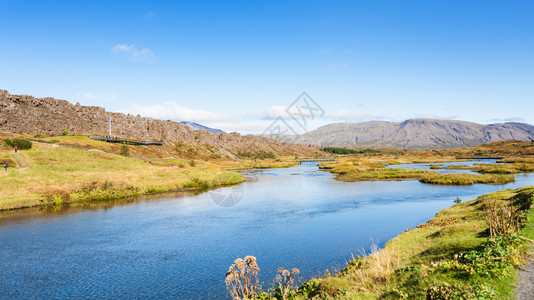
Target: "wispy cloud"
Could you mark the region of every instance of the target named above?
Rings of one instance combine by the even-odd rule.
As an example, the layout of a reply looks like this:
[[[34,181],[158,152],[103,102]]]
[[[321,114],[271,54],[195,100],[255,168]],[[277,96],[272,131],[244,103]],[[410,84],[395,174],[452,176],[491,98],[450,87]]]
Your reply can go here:
[[[431,114],[420,113],[418,114],[413,114],[413,115],[396,118],[395,121],[403,121],[407,119],[429,119],[448,120],[458,120],[459,117],[455,115],[451,115],[447,116],[445,115]]]
[[[490,119],[489,122],[525,122],[525,119],[520,117],[509,117],[511,118],[497,119],[499,118]]]
[[[148,117],[165,120],[201,122],[228,122],[235,121],[234,117],[228,115],[211,112],[203,110],[198,110],[184,107],[173,101],[169,101],[162,104],[150,105],[152,106],[135,105],[123,112],[123,113],[138,114]]]
[[[262,119],[269,120],[274,120],[278,118],[288,119],[292,117],[286,113],[287,106],[277,105],[267,107],[263,113]]]
[[[150,19],[154,18],[156,16],[156,12],[154,11],[148,11],[148,12],[142,15],[141,18],[149,20]]]
[[[322,117],[316,116],[309,122],[305,131],[296,124],[289,114],[286,112],[287,106],[281,105],[276,105],[268,107],[261,111],[255,111],[244,114],[227,114],[185,107],[174,101],[169,101],[162,104],[148,105],[134,105],[121,112],[135,115],[139,114],[145,117],[150,117],[163,120],[184,121],[188,121],[197,122],[204,125],[215,128],[219,128],[228,132],[234,131],[246,134],[260,134],[269,128],[269,126],[279,118],[286,120],[290,126],[299,133],[315,129],[326,124],[344,122],[354,123],[359,122],[384,119],[384,117],[377,116],[369,114],[356,112],[349,110],[327,110]]]
[[[155,57],[152,51],[146,48],[141,49],[137,48],[134,44],[127,45],[129,44],[118,44],[114,46],[113,45],[112,52],[125,55],[130,59],[134,61],[144,61],[153,59]]]

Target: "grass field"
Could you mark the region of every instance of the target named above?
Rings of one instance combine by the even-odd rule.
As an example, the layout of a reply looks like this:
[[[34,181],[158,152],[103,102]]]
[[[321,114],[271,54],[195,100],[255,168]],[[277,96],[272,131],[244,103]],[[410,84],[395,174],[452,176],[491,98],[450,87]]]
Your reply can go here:
[[[89,150],[64,147],[56,147],[51,145],[35,143],[32,149],[18,152],[16,159],[28,165],[23,168],[15,168],[20,166],[11,163],[8,171],[0,173],[0,210],[48,204],[57,204],[76,201],[118,198],[190,188],[198,188],[234,184],[244,181],[243,177],[238,173],[219,169],[217,165],[198,160],[164,159],[155,161],[123,156],[112,153],[102,152],[101,147],[113,151],[113,147],[117,146],[84,138],[83,142],[96,149]],[[14,157],[12,150],[0,150],[0,162]]]

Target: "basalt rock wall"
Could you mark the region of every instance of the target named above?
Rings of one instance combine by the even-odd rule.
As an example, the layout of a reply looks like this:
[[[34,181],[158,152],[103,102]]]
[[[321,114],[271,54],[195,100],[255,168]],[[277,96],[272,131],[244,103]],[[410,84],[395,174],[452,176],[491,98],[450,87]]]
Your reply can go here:
[[[72,134],[95,135],[109,135],[109,121],[112,117],[112,134],[124,137],[148,140],[163,140],[168,143],[187,141],[219,147],[233,153],[240,151],[266,151],[273,152],[279,155],[312,155],[317,153],[316,148],[309,145],[290,145],[286,143],[263,137],[251,135],[241,135],[237,133],[213,133],[206,130],[192,130],[187,126],[178,122],[166,121],[120,113],[107,112],[103,107],[82,106],[78,103],[74,105],[67,101],[50,98],[37,98],[26,95],[13,95],[4,90],[0,90],[0,131],[17,133],[62,135],[65,130]]]

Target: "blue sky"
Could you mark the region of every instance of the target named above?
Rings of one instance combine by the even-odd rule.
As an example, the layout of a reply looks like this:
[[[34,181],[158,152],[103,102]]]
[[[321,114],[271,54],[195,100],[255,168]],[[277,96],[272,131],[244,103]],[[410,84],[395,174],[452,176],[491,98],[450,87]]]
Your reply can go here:
[[[326,123],[377,120],[396,121],[417,117],[466,120],[481,123],[519,121],[534,124],[534,4],[530,1],[117,1],[0,1],[0,88],[15,94],[28,94],[38,97],[54,97],[85,105],[103,106],[109,111],[126,112],[179,121],[194,121],[228,131],[259,134],[305,90],[325,111],[325,115],[309,125],[309,130]]]

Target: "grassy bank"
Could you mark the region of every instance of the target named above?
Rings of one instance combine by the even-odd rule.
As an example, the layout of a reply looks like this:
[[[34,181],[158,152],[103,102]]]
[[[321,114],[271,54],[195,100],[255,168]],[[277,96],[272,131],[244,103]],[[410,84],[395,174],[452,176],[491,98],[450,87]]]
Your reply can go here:
[[[391,181],[398,180],[403,180],[418,179],[425,175],[431,176],[435,175],[435,171],[430,171],[418,169],[390,168],[370,168],[372,169],[352,170],[343,172],[337,175],[336,178],[337,180],[350,182],[359,181],[366,181],[387,180]]]
[[[155,161],[123,156],[94,149],[88,150],[63,147],[34,143],[32,150],[22,151],[15,155],[12,150],[0,150],[0,157],[11,158],[16,162],[24,162],[27,166],[20,168],[10,167],[7,172],[2,171],[0,175],[0,210],[10,209],[33,206],[90,200],[103,200],[185,189],[210,187],[235,184],[245,180],[239,173],[219,169],[216,165],[199,160],[163,159]],[[105,143],[100,147],[109,147],[105,142],[92,141],[88,143]],[[145,151],[150,151],[151,147],[158,146],[148,146]]]
[[[519,163],[509,163],[487,164],[476,164],[473,170],[480,173],[503,174],[508,174],[527,173],[534,172],[534,163],[530,162],[523,162]]]
[[[430,299],[514,299],[513,291],[517,268],[526,262],[527,256],[526,250],[532,246],[529,242],[519,239],[516,234],[511,234],[506,237],[490,237],[486,217],[492,206],[514,202],[514,207],[526,217],[517,233],[534,240],[534,211],[530,209],[534,196],[534,186],[518,189],[501,191],[482,196],[474,200],[457,204],[440,212],[431,220],[401,234],[387,243],[379,252],[376,247],[369,256],[355,258],[338,274],[313,279],[303,284],[297,298],[302,299]]]
[[[514,176],[507,175],[481,174],[455,174],[424,174],[420,176],[419,181],[423,183],[433,184],[450,185],[472,185],[478,183],[489,184],[493,183],[497,183],[501,184],[513,182],[515,181]]]

